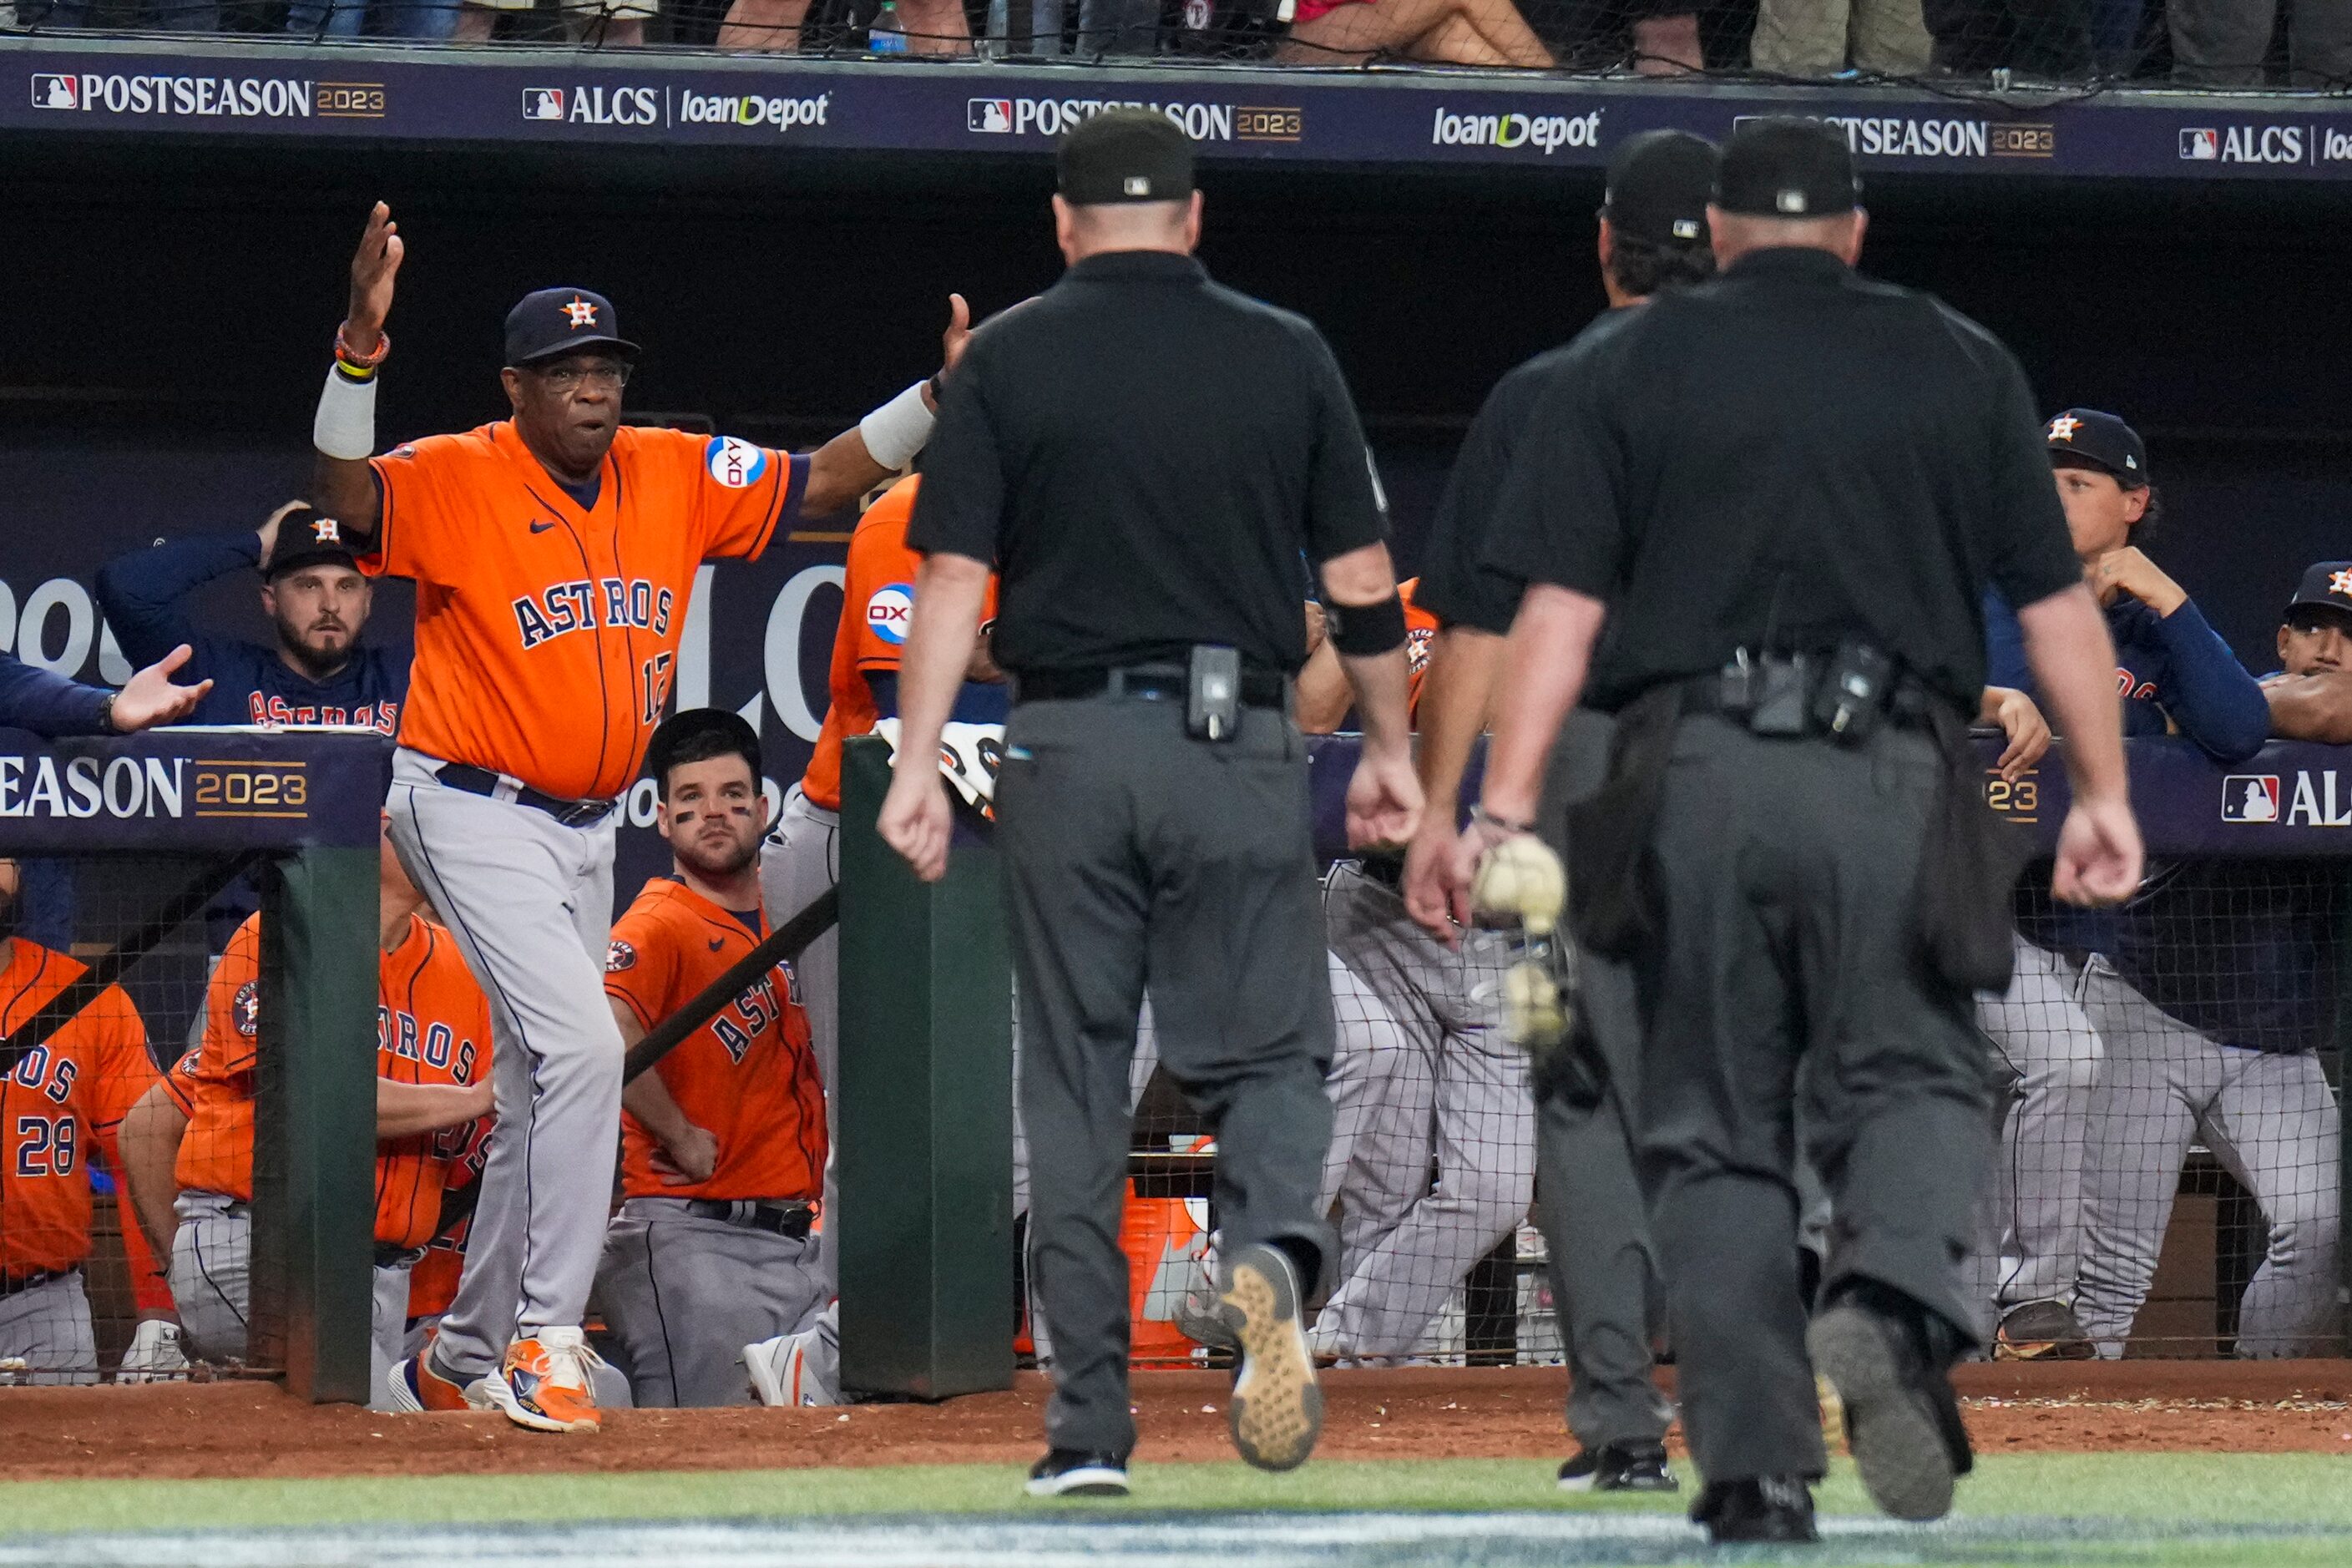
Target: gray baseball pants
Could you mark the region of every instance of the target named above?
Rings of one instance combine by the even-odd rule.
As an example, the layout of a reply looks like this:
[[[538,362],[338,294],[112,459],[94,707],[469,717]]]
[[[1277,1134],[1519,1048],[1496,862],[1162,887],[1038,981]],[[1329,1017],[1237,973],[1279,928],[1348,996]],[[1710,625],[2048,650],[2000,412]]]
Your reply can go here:
[[[1979,997],[1976,1016],[2001,1066],[2016,1081],[2016,1101],[2005,1119],[1978,1247],[1990,1256],[1972,1259],[1971,1276],[1989,1287],[1995,1313],[2029,1301],[2072,1299],[2082,1261],[2084,1177],[2088,1128],[2104,1052],[2102,1038],[2080,1000],[2084,979],[2079,963],[2017,938],[2015,977],[2004,995]]]
[[[1387,1019],[1409,1042],[1383,1089],[1370,1136],[1356,1138],[1350,1162],[1385,1167],[1379,1186],[1391,1196],[1409,1194],[1409,1206],[1355,1259],[1315,1321],[1317,1350],[1360,1358],[1410,1355],[1476,1261],[1515,1231],[1529,1209],[1535,1181],[1534,1121],[1524,1054],[1500,1035],[1497,986],[1507,959],[1498,932],[1467,931],[1460,952],[1446,949],[1412,921],[1397,892],[1350,864],[1334,868],[1327,885],[1324,913],[1333,956],[1385,1004]],[[1360,1057],[1381,1051],[1377,1039],[1346,1053]],[[1433,1149],[1438,1173],[1433,1189],[1427,1180]]]
[[[1283,714],[1252,709],[1229,742],[1190,740],[1181,705],[1106,699],[1024,703],[1014,709],[997,792],[998,841],[1022,1014],[1021,1100],[1032,1168],[1029,1255],[1055,1351],[1055,1390],[1045,1420],[1053,1447],[1125,1456],[1136,1440],[1127,1373],[1129,1277],[1118,1234],[1131,1122],[1129,1077],[1147,974],[1155,999],[1161,1060],[1218,1138],[1214,1198],[1227,1254],[1264,1242],[1293,1253],[1311,1290],[1332,1247],[1313,1205],[1332,1121],[1322,1082],[1331,1057],[1330,1004],[1311,837],[1305,743]]]
[[[180,1221],[174,1235],[169,1278],[187,1350],[192,1355],[211,1362],[245,1361],[249,1355],[251,1220],[247,1205],[223,1194],[189,1190],[181,1193],[174,1206]],[[373,1269],[371,1332],[370,1407],[380,1411],[392,1409],[386,1382],[391,1365],[404,1355],[411,1261]]]
[[[1334,1110],[1334,1131],[1318,1193],[1318,1212],[1328,1214],[1339,1205],[1337,1279],[1347,1279],[1374,1247],[1428,1191],[1433,1097],[1411,1080],[1429,1078],[1429,1061],[1382,998],[1334,953],[1328,956],[1335,1020],[1335,1051],[1325,1086]],[[1418,1103],[1418,1115],[1408,1110],[1408,1100]]]
[[[624,1368],[638,1407],[716,1406],[753,1403],[741,1355],[745,1345],[809,1328],[831,1297],[815,1237],[796,1239],[726,1219],[693,1215],[686,1200],[640,1197],[626,1200],[613,1221],[596,1281],[595,1298],[627,1363]]]
[[[2268,1229],[2267,1249],[2239,1305],[2237,1353],[2250,1358],[2321,1354],[2338,1331],[2337,1255],[2340,1223],[2340,1122],[2337,1104],[2316,1059],[2308,1053],[2268,1053],[2219,1044],[2157,1008],[2101,960],[2093,959],[2084,977],[2084,1005],[2106,1042],[2105,1068],[2091,1103],[2085,1195],[2086,1237],[2075,1307],[2079,1320],[2104,1356],[2119,1356],[2150,1286],[2188,1149],[2199,1138],[2257,1201]]]
[[[22,1361],[25,1370],[0,1374],[0,1383],[50,1386],[96,1384],[98,1380],[96,1347],[91,1316],[81,1271],[77,1269],[0,1299],[0,1362]]]
[[[511,1340],[544,1328],[581,1324],[604,1245],[617,1152],[623,1045],[602,987],[612,912],[615,814],[589,827],[568,827],[532,807],[439,786],[435,760],[404,747],[396,752],[388,805],[391,839],[409,876],[446,924],[491,1005],[497,1050],[492,1081],[498,1118],[457,1298],[443,1321],[434,1352],[436,1366],[462,1382],[497,1370]]]
[[[763,906],[772,927],[780,926],[839,882],[839,815],[814,804],[795,786],[788,795],[776,826],[762,847],[760,872]],[[835,1102],[839,1035],[839,941],[837,924],[811,942],[793,964],[826,1097],[828,1152],[822,1193],[822,1237],[817,1249],[828,1296],[838,1290],[838,1110]]]

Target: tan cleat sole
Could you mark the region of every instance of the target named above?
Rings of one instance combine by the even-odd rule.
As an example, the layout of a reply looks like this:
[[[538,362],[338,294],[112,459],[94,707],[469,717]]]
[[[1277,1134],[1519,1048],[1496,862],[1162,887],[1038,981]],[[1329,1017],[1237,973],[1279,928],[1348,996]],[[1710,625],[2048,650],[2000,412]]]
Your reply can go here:
[[[1261,1245],[1244,1248],[1234,1260],[1221,1301],[1242,1351],[1242,1367],[1228,1403],[1229,1425],[1234,1446],[1244,1461],[1260,1469],[1283,1472],[1298,1467],[1309,1458],[1320,1432],[1324,1405],[1301,1322],[1297,1282],[1286,1260],[1273,1248]]]

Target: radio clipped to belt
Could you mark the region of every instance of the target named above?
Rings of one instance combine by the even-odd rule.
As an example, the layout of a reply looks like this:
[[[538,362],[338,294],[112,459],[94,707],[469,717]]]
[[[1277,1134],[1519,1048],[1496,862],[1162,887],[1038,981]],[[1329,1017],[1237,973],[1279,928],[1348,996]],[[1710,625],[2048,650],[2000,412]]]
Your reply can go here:
[[[1242,659],[1237,647],[1198,644],[1191,648],[1186,687],[1186,721],[1188,733],[1194,739],[1221,742],[1233,740],[1239,731],[1242,703]]]
[[[1874,731],[1881,718],[1895,708],[1901,687],[1896,663],[1881,649],[1857,639],[1847,639],[1829,657],[1805,653],[1754,655],[1743,647],[1722,668],[1708,701],[1710,683],[1702,679],[1683,710],[1686,712],[1714,710],[1728,718],[1743,720],[1753,733],[1770,736],[1824,735],[1844,744],[1859,744]]]

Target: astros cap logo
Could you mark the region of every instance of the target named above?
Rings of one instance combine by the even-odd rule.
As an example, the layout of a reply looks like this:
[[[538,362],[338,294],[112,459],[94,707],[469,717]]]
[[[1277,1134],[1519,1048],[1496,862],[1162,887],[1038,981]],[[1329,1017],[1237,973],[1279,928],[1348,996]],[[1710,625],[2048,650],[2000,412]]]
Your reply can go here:
[[[2072,416],[2061,416],[2052,420],[2048,431],[2048,440],[2071,442],[2075,433],[2081,426],[2083,421]]]
[[[2330,579],[2329,591],[2333,594],[2352,597],[2352,570],[2341,570],[2333,574]]]
[[[571,328],[576,330],[585,327],[593,328],[596,324],[596,306],[576,296],[563,307],[568,315]]]
[[[312,526],[315,545],[341,544],[339,522],[332,519],[320,518],[314,521]]]

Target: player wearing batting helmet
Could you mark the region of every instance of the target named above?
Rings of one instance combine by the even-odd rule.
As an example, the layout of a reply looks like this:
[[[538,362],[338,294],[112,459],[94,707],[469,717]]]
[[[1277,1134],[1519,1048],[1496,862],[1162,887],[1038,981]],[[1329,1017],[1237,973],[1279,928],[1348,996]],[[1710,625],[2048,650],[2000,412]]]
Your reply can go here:
[[[602,1249],[621,1097],[619,1037],[601,984],[608,943],[616,796],[634,781],[667,697],[693,579],[703,560],[754,557],[801,516],[832,513],[907,465],[929,435],[930,384],[919,383],[808,457],[735,440],[621,425],[622,395],[639,354],[604,297],[575,287],[535,290],[508,315],[503,374],[511,418],[376,453],[373,396],[404,240],[379,203],[352,260],[350,300],[314,424],[313,503],[341,523],[363,571],[417,582],[416,653],[389,803],[400,857],[453,933],[497,1009],[499,1121],[457,1299],[412,1378],[428,1408],[466,1402],[542,1431],[593,1428],[599,1422],[581,1321]],[[966,317],[959,297],[944,344],[950,363],[961,354]]]
[[[610,1228],[595,1296],[625,1358],[635,1400],[641,1406],[740,1405],[749,1398],[746,1348],[803,1327],[830,1297],[814,1230],[827,1152],[825,1097],[793,964],[780,963],[624,1089],[623,1204]],[[648,748],[647,768],[657,787],[656,827],[672,850],[673,872],[651,879],[614,926],[604,990],[624,1041],[631,1046],[711,984],[770,933],[760,895],[758,859],[766,822],[757,735],[741,717],[718,709],[682,711],[657,729]]]

